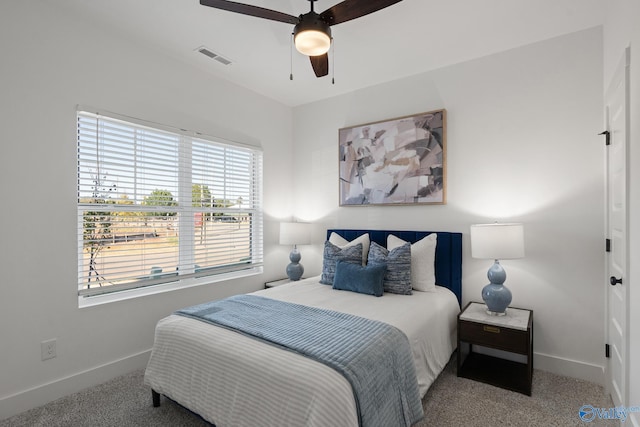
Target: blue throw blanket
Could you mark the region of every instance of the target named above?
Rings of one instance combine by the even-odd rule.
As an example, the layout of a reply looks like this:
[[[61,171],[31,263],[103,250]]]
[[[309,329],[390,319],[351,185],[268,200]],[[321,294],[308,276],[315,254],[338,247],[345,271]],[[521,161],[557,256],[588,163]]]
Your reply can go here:
[[[358,411],[359,424],[363,427],[375,427],[410,426],[424,416],[410,347],[407,337],[399,329],[384,323],[348,314],[280,301],[253,295],[238,295],[223,300],[206,303],[179,310],[176,314],[194,318],[231,329],[299,353],[330,366],[342,374],[351,383]]]

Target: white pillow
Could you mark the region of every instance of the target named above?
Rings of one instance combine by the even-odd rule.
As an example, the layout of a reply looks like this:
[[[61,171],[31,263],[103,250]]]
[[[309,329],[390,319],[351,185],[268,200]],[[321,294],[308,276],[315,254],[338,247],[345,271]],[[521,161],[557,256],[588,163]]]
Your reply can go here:
[[[419,241],[411,245],[411,283],[414,290],[426,292],[435,291],[435,253],[437,242],[437,233],[432,233]],[[387,249],[391,250],[397,247],[401,246],[407,242],[393,235],[389,235],[387,241]]]
[[[334,232],[332,232],[329,239],[329,242],[341,248],[352,246],[361,243],[362,245],[362,264],[364,267],[367,263],[368,254],[370,245],[369,235],[367,234],[362,235],[355,239],[350,242]]]

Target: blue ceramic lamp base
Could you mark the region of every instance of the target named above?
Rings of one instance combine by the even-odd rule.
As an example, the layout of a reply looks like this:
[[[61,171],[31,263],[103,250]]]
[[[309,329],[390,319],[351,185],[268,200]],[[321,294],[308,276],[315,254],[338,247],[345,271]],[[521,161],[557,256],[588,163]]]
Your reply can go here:
[[[301,255],[295,246],[290,254],[289,258],[291,262],[286,268],[286,272],[288,277],[291,281],[298,281],[302,277],[304,270],[303,266],[299,262],[301,259]]]
[[[482,297],[487,307],[487,313],[490,315],[499,316],[503,316],[506,314],[506,310],[512,300],[512,292],[506,287],[503,284],[506,279],[506,273],[497,259],[495,262],[489,270],[487,275],[489,279],[490,283],[483,288],[482,293]]]

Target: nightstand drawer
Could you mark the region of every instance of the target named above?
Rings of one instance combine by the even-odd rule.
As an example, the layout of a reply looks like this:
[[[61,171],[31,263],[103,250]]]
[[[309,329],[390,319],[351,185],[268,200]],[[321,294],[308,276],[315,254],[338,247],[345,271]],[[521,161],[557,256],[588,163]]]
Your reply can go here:
[[[477,323],[466,321],[459,321],[459,340],[511,352],[522,354],[528,354],[529,335],[527,331],[516,330],[514,329],[491,325]]]

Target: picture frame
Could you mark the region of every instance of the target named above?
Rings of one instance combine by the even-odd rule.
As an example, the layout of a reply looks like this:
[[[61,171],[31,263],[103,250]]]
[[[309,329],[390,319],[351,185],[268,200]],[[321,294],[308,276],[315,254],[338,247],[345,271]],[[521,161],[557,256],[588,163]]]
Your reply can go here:
[[[432,111],[349,127],[339,129],[339,206],[395,205],[446,204],[446,109]]]

